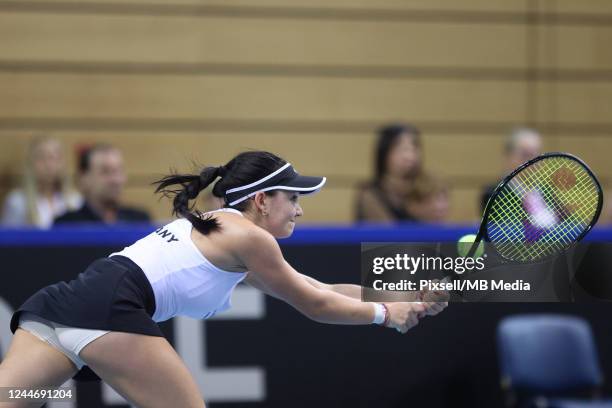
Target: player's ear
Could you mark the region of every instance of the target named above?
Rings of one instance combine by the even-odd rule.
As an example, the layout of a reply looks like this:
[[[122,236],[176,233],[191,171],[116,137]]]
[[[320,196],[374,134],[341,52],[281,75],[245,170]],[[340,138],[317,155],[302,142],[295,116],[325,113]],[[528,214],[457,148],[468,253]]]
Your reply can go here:
[[[254,197],[254,203],[255,207],[259,213],[264,213],[264,214],[269,212],[269,202],[268,198],[270,198],[263,192],[257,192]]]

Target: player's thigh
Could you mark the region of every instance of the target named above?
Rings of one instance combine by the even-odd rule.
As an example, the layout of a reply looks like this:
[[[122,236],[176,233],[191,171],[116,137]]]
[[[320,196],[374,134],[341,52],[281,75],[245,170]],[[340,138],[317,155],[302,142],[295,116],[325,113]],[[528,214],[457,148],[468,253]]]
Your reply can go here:
[[[70,359],[57,349],[26,330],[18,329],[15,333],[5,357],[0,366],[0,387],[5,387],[25,389],[30,389],[40,387],[60,386],[77,372],[77,368]],[[6,402],[0,402],[0,408],[28,406],[26,407],[39,406],[42,404],[10,403]]]
[[[111,332],[97,339],[85,347],[79,354],[83,361],[106,382],[129,401],[140,407],[147,408],[177,406],[188,408],[203,408],[205,405],[200,391],[185,365],[171,345],[163,337],[147,336],[138,334],[118,332]]]

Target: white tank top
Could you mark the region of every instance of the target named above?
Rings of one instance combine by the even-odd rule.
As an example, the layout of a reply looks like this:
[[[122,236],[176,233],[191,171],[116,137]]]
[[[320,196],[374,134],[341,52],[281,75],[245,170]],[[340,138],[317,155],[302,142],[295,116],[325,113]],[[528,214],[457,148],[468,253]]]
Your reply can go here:
[[[191,239],[192,224],[187,219],[177,219],[120,251],[110,255],[121,255],[129,258],[141,268],[151,284],[155,297],[156,309],[152,319],[157,322],[165,321],[177,315],[188,316],[194,318],[207,318],[230,307],[230,296],[236,285],[246,277],[247,273],[231,272],[220,269],[206,259]],[[241,214],[238,210],[224,208],[213,212],[221,211]]]

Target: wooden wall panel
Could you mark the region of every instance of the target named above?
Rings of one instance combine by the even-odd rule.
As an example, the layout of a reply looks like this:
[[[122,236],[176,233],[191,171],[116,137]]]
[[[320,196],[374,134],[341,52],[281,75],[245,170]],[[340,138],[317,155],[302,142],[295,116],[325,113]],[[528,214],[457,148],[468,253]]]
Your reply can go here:
[[[3,12],[0,16],[0,46],[3,51],[2,60],[36,60],[96,62],[104,61],[147,62],[165,62],[188,63],[198,61],[203,53],[202,36],[206,36],[206,30],[198,36],[198,26],[207,27],[207,21],[193,17],[176,18],[161,16],[135,16],[62,14]]]
[[[430,0],[425,3],[421,0],[378,0],[374,3],[370,0],[311,0],[307,2],[303,0],[232,0],[230,7],[239,9],[245,7],[278,8],[295,9],[330,8],[350,11],[351,10],[371,9],[407,11],[414,10],[457,11],[455,10],[480,12],[484,11],[493,12],[521,12],[527,9],[527,0],[518,0],[510,2],[506,0],[463,0],[459,3],[452,0]],[[219,6],[228,7],[228,2],[223,0],[130,0],[129,4],[141,4],[183,6]],[[78,3],[92,4],[106,4],[117,5],[116,0],[82,0]],[[45,0],[44,3],[66,3],[66,0]],[[14,2],[3,0],[0,4]],[[32,7],[36,7],[37,2],[31,2]]]
[[[553,4],[556,10],[561,13],[593,14],[601,16],[603,14],[608,14],[612,15],[612,3],[607,0],[591,0],[585,1],[563,0],[555,0]]]
[[[319,78],[303,78],[222,76],[104,75],[12,73],[0,73],[0,104],[3,108],[0,117],[26,117],[148,118],[196,119],[215,118],[329,120],[377,120],[384,121],[399,118],[412,118],[416,120],[499,121],[523,121],[526,114],[524,100],[527,86],[520,81],[502,83],[490,80],[474,81],[448,80],[394,80]]]
[[[431,172],[447,179],[471,177],[482,180],[495,177],[503,168],[503,163],[499,163],[502,152],[503,136],[491,134],[483,135],[469,135],[465,134],[447,135],[426,135],[424,139],[424,156],[426,167]]]
[[[540,92],[541,99],[539,100],[541,117],[542,122],[554,123],[586,127],[594,125],[612,124],[612,82],[604,81],[564,81],[562,82],[547,82],[539,84],[538,88]],[[612,133],[612,125],[608,133]]]
[[[219,164],[238,151],[249,147],[273,150],[290,159],[301,172],[330,175],[329,185],[322,194],[304,199],[305,221],[342,222],[352,220],[353,184],[369,176],[372,167],[373,129],[386,121],[406,120],[423,126],[426,168],[446,179],[451,186],[452,221],[474,220],[479,216],[478,198],[481,185],[503,173],[502,147],[505,129],[528,122],[543,129],[547,150],[565,150],[583,157],[607,183],[612,179],[612,167],[607,156],[612,146],[612,54],[609,50],[612,39],[612,3],[606,0],[577,1],[433,0],[382,0],[374,3],[366,0],[232,0],[132,0],[125,4],[110,0],[54,1],[0,2],[0,135],[4,148],[0,150],[0,175],[6,188],[6,176],[19,173],[31,131],[50,125],[72,150],[76,143],[94,140],[110,142],[125,150],[130,178],[125,200],[147,207],[158,219],[167,218],[169,204],[153,199],[148,182],[174,166],[189,171],[189,160]]]
[[[424,140],[424,149],[426,168],[434,174],[440,175],[452,183],[456,180],[460,180],[464,183],[488,183],[496,181],[499,177],[507,171],[504,150],[507,133],[493,134],[478,135],[462,134],[444,135],[426,134]],[[551,151],[556,144],[555,138],[544,135],[544,151]]]
[[[72,14],[15,13],[0,13],[0,47],[3,51],[2,60],[35,61],[47,60],[54,61],[156,63],[182,64],[195,63],[239,64],[288,64],[331,65],[455,67],[523,67],[525,63],[526,31],[524,25],[511,25],[497,24],[473,25],[457,23],[395,22],[314,20],[181,16],[86,15]]]
[[[480,205],[480,200],[481,186],[477,186],[475,187],[470,187],[454,188],[450,190],[450,208],[449,221],[454,222],[474,222],[480,220],[481,216]]]
[[[304,196],[299,199],[304,212],[301,222],[314,223],[347,223],[353,221],[353,211],[354,189],[346,187],[324,187],[321,191],[313,195]]]
[[[564,135],[559,137],[559,150],[573,153],[584,160],[592,169],[596,175],[608,184],[612,179],[612,167],[611,163],[612,141],[612,137],[608,136],[586,135]]]
[[[207,165],[219,165],[226,162],[239,152],[247,150],[269,150],[292,162],[299,172],[358,179],[369,177],[374,139],[374,134],[354,134],[282,133],[213,133],[148,133],[132,132],[128,133],[103,131],[75,132],[62,131],[50,133],[62,141],[68,150],[69,166],[74,165],[73,154],[77,145],[104,142],[117,146],[125,153],[127,173],[138,175],[152,175],[166,173],[172,166],[180,171],[193,171],[191,163],[195,162]],[[1,131],[0,136],[5,148],[0,150],[0,163],[18,167],[23,160],[23,153],[32,137],[29,132],[15,132]]]
[[[250,0],[234,0],[232,4],[239,5],[251,5],[255,4],[265,6],[271,6],[330,7],[347,9],[362,8],[390,9],[399,10],[417,10],[421,9],[436,10],[455,10],[520,12],[527,8],[527,2],[524,0],[518,0],[513,2],[509,2],[502,0],[495,0],[491,1],[483,0],[463,0],[459,3],[452,0],[432,0],[425,3],[420,0],[381,0],[374,3],[370,0],[312,0],[305,3],[303,0],[257,0],[254,2]],[[222,5],[228,3],[221,0],[200,0],[206,4],[211,4]]]
[[[612,69],[612,52],[610,46],[612,42],[612,25],[558,25],[556,26],[546,26],[542,28],[539,55],[540,67],[547,69],[587,71],[582,73],[581,78],[590,79],[588,71],[606,70]]]

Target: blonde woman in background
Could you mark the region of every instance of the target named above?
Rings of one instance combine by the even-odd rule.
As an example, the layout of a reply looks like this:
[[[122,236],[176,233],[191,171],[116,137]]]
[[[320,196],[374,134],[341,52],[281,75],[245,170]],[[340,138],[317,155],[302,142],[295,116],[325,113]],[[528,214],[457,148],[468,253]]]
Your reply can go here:
[[[5,226],[24,226],[28,225],[40,228],[48,228],[52,225],[54,218],[69,210],[80,207],[82,201],[80,195],[72,189],[65,171],[64,153],[62,144],[56,139],[48,137],[41,137],[34,140],[29,146],[23,175],[22,186],[10,192],[5,200],[1,222]]]

